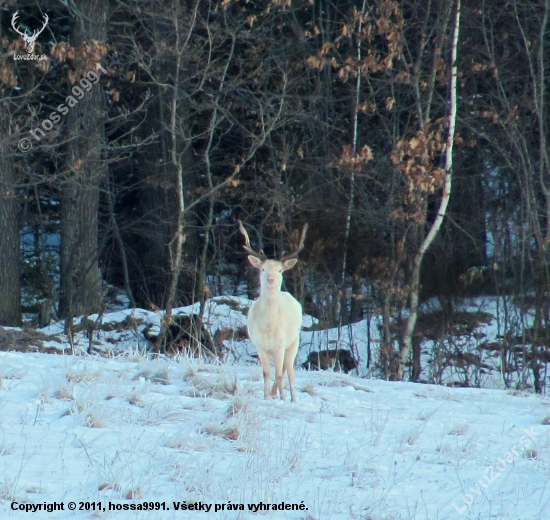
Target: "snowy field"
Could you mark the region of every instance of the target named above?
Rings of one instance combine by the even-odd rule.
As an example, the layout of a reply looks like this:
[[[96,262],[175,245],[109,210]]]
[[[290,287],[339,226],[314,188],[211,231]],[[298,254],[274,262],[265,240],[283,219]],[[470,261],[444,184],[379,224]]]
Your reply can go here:
[[[143,355],[143,337],[136,333],[139,327],[159,325],[158,316],[141,310],[140,326],[98,332],[93,347],[104,356],[81,354],[89,341],[80,333],[73,348],[81,355],[67,354],[67,343],[47,342],[61,352],[57,355],[32,352],[0,352],[0,518],[66,519],[71,518],[169,519],[184,518],[244,519],[248,518],[318,520],[476,519],[529,520],[550,518],[550,412],[550,398],[525,392],[386,382],[334,373],[297,370],[298,403],[264,400],[261,367],[250,355],[255,349],[244,341],[239,355],[228,356],[225,362],[202,362],[187,358],[150,360]],[[220,303],[209,319],[216,320],[216,327],[243,324],[243,308]],[[64,510],[27,512],[21,509],[54,504],[63,502]],[[121,322],[131,311],[123,311],[104,317],[103,324]],[[310,336],[322,332],[305,332],[304,343],[318,342]],[[59,325],[52,325],[46,332],[62,335]],[[76,505],[75,512],[68,509],[70,501]]]

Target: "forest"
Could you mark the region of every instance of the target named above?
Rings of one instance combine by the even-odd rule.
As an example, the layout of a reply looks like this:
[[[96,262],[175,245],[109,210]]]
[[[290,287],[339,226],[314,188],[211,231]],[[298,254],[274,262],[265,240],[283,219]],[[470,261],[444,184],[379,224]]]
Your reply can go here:
[[[438,300],[437,326],[448,331],[467,324],[459,302],[481,295],[503,297],[510,322],[494,347],[506,360],[530,371],[535,391],[544,392],[549,341],[550,153],[548,149],[550,46],[547,42],[550,0],[156,0],[6,1],[0,3],[0,325],[44,327],[54,320],[65,320],[69,329],[75,317],[103,313],[110,298],[122,291],[130,307],[170,310],[220,295],[258,295],[257,275],[248,265],[237,221],[244,222],[254,247],[275,258],[297,246],[304,223],[310,224],[298,266],[286,274],[285,285],[322,328],[343,327],[376,315],[381,337],[376,356],[380,374],[389,379],[420,379],[421,332],[423,303]]]

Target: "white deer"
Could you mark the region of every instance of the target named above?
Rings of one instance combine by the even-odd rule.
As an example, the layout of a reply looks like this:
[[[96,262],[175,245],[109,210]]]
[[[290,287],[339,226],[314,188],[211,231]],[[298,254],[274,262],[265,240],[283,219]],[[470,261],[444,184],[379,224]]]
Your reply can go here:
[[[248,234],[239,220],[239,228],[245,239],[244,249],[249,253],[248,260],[255,268],[260,270],[261,289],[259,298],[253,302],[248,312],[248,333],[257,350],[263,368],[264,386],[264,398],[270,398],[269,387],[271,377],[270,366],[270,357],[274,360],[276,378],[271,391],[271,397],[276,397],[278,391],[281,399],[285,401],[285,395],[283,387],[283,375],[287,370],[292,402],[296,402],[294,362],[298,351],[302,321],[302,306],[295,298],[288,293],[280,290],[283,279],[283,272],[292,268],[297,262],[296,257],[303,247],[308,224],[304,225],[297,250],[290,254],[282,256],[279,260],[269,260],[263,252],[257,253],[251,248]]]
[[[21,35],[26,45],[26,50],[28,54],[33,54],[35,44],[37,39],[40,34],[45,28],[48,23],[49,19],[47,14],[44,14],[43,24],[42,28],[38,30],[34,30],[31,35],[28,34],[26,28],[23,33],[15,24],[19,15],[17,10],[12,17],[11,23],[13,28],[17,33]]]

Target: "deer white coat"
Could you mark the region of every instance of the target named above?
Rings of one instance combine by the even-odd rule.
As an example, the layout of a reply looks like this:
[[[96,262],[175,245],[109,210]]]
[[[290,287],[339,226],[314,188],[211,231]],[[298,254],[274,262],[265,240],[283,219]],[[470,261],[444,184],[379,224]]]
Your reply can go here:
[[[292,402],[296,402],[294,362],[298,351],[302,321],[302,306],[292,295],[281,290],[283,278],[283,272],[294,267],[298,259],[285,257],[280,260],[268,260],[263,253],[258,254],[251,249],[248,235],[240,223],[241,231],[245,237],[246,242],[245,249],[252,254],[248,256],[249,262],[260,271],[261,292],[259,298],[251,304],[248,314],[248,333],[257,350],[263,368],[264,386],[264,398],[270,398],[269,386],[271,378],[270,359],[273,358],[275,370],[275,381],[271,390],[271,397],[276,397],[278,392],[281,399],[285,399],[283,384],[283,374],[287,371]],[[290,257],[296,256],[303,247],[307,225],[303,229],[299,248]]]

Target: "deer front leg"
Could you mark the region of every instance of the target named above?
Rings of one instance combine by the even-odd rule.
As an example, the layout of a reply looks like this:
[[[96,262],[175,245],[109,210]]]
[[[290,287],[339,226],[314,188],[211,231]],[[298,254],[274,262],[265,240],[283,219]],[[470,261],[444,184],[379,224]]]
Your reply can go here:
[[[269,355],[265,352],[258,350],[258,354],[262,365],[264,382],[264,396],[265,400],[270,398],[269,387],[271,374],[270,376],[270,359]]]
[[[284,356],[284,350],[281,349],[274,352],[273,354],[275,369],[275,381],[272,388],[271,394],[274,399],[277,395],[277,391],[278,389],[281,400],[285,400],[285,395],[283,385],[283,378]]]

